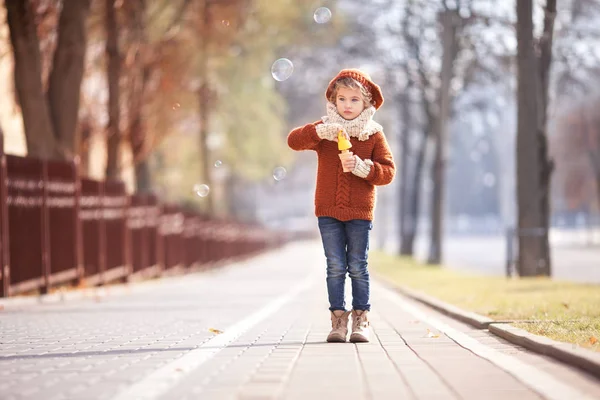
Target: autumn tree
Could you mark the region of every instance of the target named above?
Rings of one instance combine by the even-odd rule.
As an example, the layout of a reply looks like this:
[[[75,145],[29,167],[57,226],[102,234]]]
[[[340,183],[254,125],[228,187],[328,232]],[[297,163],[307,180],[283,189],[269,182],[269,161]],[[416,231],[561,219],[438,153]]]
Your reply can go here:
[[[185,77],[190,73],[187,65],[192,59],[185,55],[185,48],[191,39],[179,33],[191,1],[185,0],[176,3],[161,1],[152,2],[149,7],[148,0],[133,0],[124,4],[123,29],[124,33],[123,44],[123,75],[125,81],[123,97],[127,106],[122,108],[126,121],[125,136],[131,149],[135,171],[136,191],[141,192],[152,192],[152,177],[149,156],[167,133],[160,133],[162,127],[176,122],[176,118],[170,118],[169,111],[181,107],[180,103],[173,99],[174,95],[181,98],[180,93],[186,89]],[[167,123],[159,124],[156,117],[169,120]],[[157,96],[162,90],[164,96]],[[161,109],[166,111],[153,112]]]
[[[518,210],[518,232],[519,248],[518,271],[520,276],[550,275],[550,249],[548,237],[550,210],[550,181],[553,165],[548,155],[546,126],[547,120],[549,78],[552,55],[553,26],[556,13],[556,0],[547,0],[544,11],[544,19],[543,34],[539,40],[534,39],[533,8],[533,0],[521,0],[516,2],[517,22],[516,32],[517,40],[518,121],[517,136],[517,188]]]
[[[406,4],[400,32],[406,51],[406,58],[403,64],[404,77],[407,83],[400,100],[402,128],[401,137],[401,180],[399,190],[400,205],[399,216],[400,238],[399,249],[400,255],[413,255],[420,211],[422,182],[425,175],[426,157],[429,140],[434,131],[436,122],[435,99],[436,89],[432,80],[432,71],[426,60],[427,49],[430,44],[420,33],[427,29],[431,29],[427,20],[417,16],[418,1],[410,0]],[[420,119],[414,116],[421,115]]]
[[[565,198],[570,209],[592,209],[594,204],[597,209],[600,209],[600,118],[596,111],[600,105],[600,98],[596,97],[565,110],[558,118],[557,126],[553,132],[551,144],[553,149],[552,153],[556,161],[558,174],[562,175],[559,189]]]
[[[451,83],[455,75],[454,65],[460,51],[459,42],[460,31],[465,22],[460,12],[468,7],[467,3],[472,3],[472,1],[457,1],[453,6],[443,0],[443,9],[439,14],[439,20],[441,28],[442,53],[440,75],[440,83],[437,101],[437,112],[434,133],[434,158],[432,168],[432,184],[433,182],[431,205],[431,231],[430,247],[427,262],[431,264],[439,264],[442,260],[442,240],[444,215],[443,211],[446,186],[445,177],[447,157],[449,123],[452,100],[450,88]]]
[[[106,131],[107,139],[107,148],[106,179],[120,179],[119,155],[121,140],[121,131],[120,122],[121,118],[120,101],[121,55],[118,38],[119,38],[120,26],[117,19],[116,0],[105,0],[105,24],[106,40],[105,49],[107,61],[106,68],[108,88],[108,122]]]
[[[57,9],[50,1],[19,0],[6,0],[5,4],[15,65],[14,72],[16,95],[22,112],[27,146],[29,155],[43,158],[72,159],[77,152],[76,128],[80,97],[80,87],[83,74],[87,40],[86,21],[90,6],[90,0],[64,0],[58,19],[56,44],[46,84],[44,78],[38,26],[40,9],[52,11]]]

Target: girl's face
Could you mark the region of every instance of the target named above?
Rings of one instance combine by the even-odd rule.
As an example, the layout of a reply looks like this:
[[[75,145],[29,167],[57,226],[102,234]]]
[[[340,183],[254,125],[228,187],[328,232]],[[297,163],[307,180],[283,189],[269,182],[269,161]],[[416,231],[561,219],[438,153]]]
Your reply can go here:
[[[337,92],[335,101],[337,111],[345,120],[351,120],[357,117],[364,109],[364,103],[363,98],[359,89],[349,89],[351,88],[340,87]]]

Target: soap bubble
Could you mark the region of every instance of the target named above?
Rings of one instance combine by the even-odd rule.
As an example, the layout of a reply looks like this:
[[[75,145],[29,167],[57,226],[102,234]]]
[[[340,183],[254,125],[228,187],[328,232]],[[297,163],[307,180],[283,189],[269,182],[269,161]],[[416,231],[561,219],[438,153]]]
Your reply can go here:
[[[280,58],[273,63],[271,70],[272,75],[275,80],[280,81],[284,81],[288,79],[292,75],[294,67],[292,63],[289,59],[285,58]]]
[[[194,192],[200,197],[206,197],[209,193],[210,189],[208,185],[204,184],[197,184],[195,185],[194,186]]]
[[[222,25],[226,27],[230,26],[230,21],[225,19],[221,21]]]
[[[331,11],[326,7],[320,7],[315,11],[313,16],[315,21],[320,24],[326,23],[331,19],[332,15]]]
[[[284,179],[287,173],[286,169],[283,167],[276,167],[273,171],[273,178],[277,181]]]
[[[181,107],[180,103],[174,103],[172,107],[173,110],[179,109]]]
[[[214,164],[215,167],[217,168],[221,167],[223,163],[222,162],[221,160],[216,160]]]

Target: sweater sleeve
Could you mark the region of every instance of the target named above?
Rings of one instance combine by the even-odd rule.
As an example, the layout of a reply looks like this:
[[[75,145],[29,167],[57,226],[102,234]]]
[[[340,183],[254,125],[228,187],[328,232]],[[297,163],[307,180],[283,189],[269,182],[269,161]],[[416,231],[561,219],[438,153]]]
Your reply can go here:
[[[370,169],[365,179],[368,182],[374,185],[387,185],[393,181],[395,174],[395,165],[391,151],[391,150],[384,135],[382,132],[376,134],[376,140],[373,151],[372,160],[364,160],[370,165]]]
[[[317,146],[318,146],[322,139],[318,135],[315,127],[323,122],[319,120],[319,121],[312,123],[293,129],[289,134],[287,139],[288,141],[288,146],[292,149],[297,151],[306,150],[316,150]]]

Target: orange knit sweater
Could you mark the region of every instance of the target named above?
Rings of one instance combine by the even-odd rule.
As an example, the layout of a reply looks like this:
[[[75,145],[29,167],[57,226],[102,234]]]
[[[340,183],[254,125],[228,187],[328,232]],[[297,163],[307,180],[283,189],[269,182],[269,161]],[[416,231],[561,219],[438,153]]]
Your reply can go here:
[[[343,172],[336,141],[322,140],[317,134],[315,126],[324,122],[322,120],[293,129],[288,136],[288,146],[294,150],[315,150],[318,157],[318,165],[315,195],[315,213],[317,217],[322,216],[332,217],[342,221],[346,221],[354,219],[373,220],[376,196],[376,186],[389,184],[393,180],[395,173],[395,167],[392,154],[383,132],[378,132],[369,136],[367,140],[361,141],[351,136],[352,147],[350,150],[362,160],[371,160],[373,164],[365,179],[359,177],[350,172]]]

